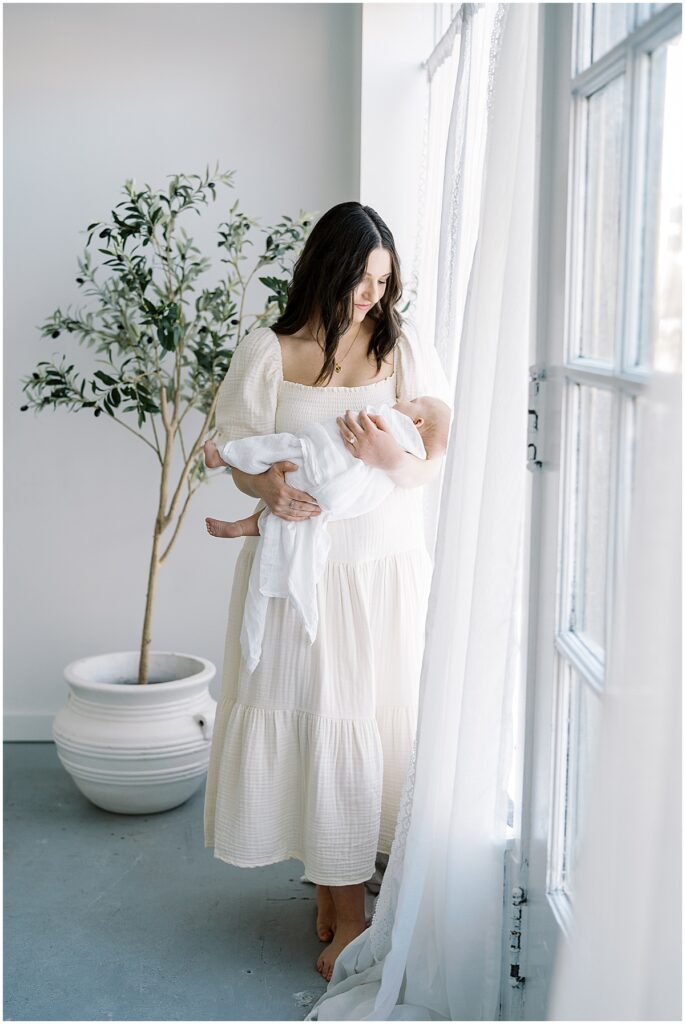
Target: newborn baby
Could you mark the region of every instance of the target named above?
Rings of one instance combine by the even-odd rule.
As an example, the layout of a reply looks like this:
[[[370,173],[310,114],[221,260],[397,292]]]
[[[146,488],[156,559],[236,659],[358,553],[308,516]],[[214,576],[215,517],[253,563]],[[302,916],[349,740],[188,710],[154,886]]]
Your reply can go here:
[[[269,596],[289,598],[303,623],[312,644],[317,636],[318,620],[316,585],[322,574],[330,546],[326,522],[360,516],[377,507],[396,486],[384,470],[367,465],[345,448],[335,417],[304,426],[298,435],[286,432],[254,436],[232,441],[219,448],[210,439],[204,443],[205,461],[208,468],[230,465],[253,475],[267,471],[275,461],[290,460],[298,466],[287,482],[315,497],[322,513],[297,522],[281,519],[267,507],[236,523],[207,518],[207,528],[212,535],[221,537],[260,536],[249,578],[240,641],[248,672],[252,672],[259,662]],[[413,400],[365,407],[367,413],[379,415],[403,449],[421,459],[437,457],[446,451],[451,411],[444,402],[431,396],[422,396]]]

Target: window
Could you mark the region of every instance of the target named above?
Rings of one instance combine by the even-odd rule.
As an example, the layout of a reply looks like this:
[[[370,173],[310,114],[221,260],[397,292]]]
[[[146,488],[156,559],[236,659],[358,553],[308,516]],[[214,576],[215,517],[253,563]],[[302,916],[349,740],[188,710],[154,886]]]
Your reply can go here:
[[[591,784],[593,758],[597,747],[606,668],[611,658],[612,587],[630,512],[633,451],[640,427],[640,397],[650,373],[680,370],[682,325],[681,292],[682,135],[678,115],[678,97],[683,83],[679,4],[576,4],[574,8],[566,295],[561,432],[561,489],[554,669],[554,712],[553,777],[546,889],[560,922],[567,921],[571,911],[586,795]]]

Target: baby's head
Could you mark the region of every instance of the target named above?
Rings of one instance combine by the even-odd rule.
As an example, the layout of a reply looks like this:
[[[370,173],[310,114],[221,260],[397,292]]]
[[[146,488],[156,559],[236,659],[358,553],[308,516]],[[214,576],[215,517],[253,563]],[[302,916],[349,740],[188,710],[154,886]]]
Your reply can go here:
[[[445,402],[433,396],[426,395],[410,400],[399,400],[393,405],[394,409],[408,416],[414,423],[420,433],[425,447],[433,452],[446,451],[448,442],[451,417],[451,410]]]

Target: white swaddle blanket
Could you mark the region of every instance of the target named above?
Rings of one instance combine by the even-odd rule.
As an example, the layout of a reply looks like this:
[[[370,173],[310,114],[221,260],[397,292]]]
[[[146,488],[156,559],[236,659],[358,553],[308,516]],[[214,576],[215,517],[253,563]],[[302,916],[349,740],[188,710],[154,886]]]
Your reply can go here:
[[[323,572],[330,545],[327,521],[357,517],[376,508],[396,486],[385,471],[365,464],[345,448],[336,419],[332,417],[321,422],[309,424],[297,435],[286,432],[248,437],[229,442],[219,449],[222,459],[229,465],[251,474],[266,472],[275,461],[290,460],[299,467],[287,473],[287,483],[314,496],[322,509],[320,514],[297,522],[285,520],[265,508],[258,518],[260,534],[249,580],[240,638],[242,650],[249,673],[253,671],[260,659],[269,597],[288,598],[301,618],[311,643],[315,641],[318,625],[316,586]],[[366,405],[365,412],[382,416],[391,433],[406,451],[422,459],[427,457],[420,433],[409,416],[384,403],[379,406]]]

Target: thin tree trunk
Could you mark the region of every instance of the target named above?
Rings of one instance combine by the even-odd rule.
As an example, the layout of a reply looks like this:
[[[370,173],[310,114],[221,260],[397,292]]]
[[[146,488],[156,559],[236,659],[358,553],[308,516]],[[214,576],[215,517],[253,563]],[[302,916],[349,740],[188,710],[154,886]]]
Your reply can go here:
[[[162,414],[166,432],[166,444],[161,473],[159,501],[153,537],[143,629],[141,643],[138,680],[140,686],[148,683],[148,657],[151,640],[151,623],[157,574],[160,563],[159,554],[160,537],[165,527],[165,509],[167,501],[167,487],[176,432],[176,424],[168,422],[165,388],[161,388]]]
[[[139,664],[138,683],[144,686],[148,681],[148,657],[151,640],[151,625],[157,575],[159,567],[167,556],[176,539],[190,500],[198,486],[190,490],[181,509],[171,538],[164,552],[159,555],[161,535],[169,525],[177,508],[183,485],[187,480],[193,462],[200,449],[200,440],[207,432],[216,407],[218,391],[214,396],[209,410],[206,415],[198,440],[194,444],[186,461],[173,495],[169,509],[166,509],[172,457],[180,420],[175,416],[169,420],[166,390],[163,386],[160,393],[161,414],[166,434],[165,450],[161,468],[160,491],[158,508],[153,536]]]
[[[139,662],[138,684],[143,685],[148,683],[148,657],[151,638],[151,624],[157,574],[159,566],[158,550],[161,531],[159,513],[155,523],[149,571],[147,592]]]

